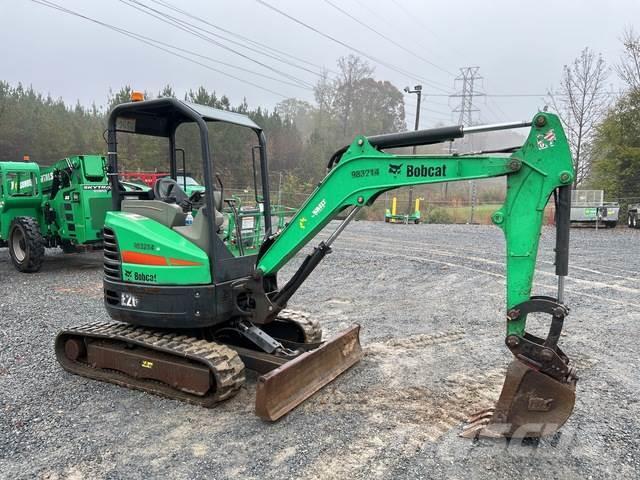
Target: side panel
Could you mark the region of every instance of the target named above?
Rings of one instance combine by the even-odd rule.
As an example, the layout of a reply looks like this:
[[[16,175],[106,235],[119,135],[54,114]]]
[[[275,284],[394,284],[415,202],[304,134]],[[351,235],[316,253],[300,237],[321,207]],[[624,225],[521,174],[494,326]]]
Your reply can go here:
[[[158,328],[195,328],[211,326],[228,320],[233,312],[232,294],[230,284],[187,286],[159,286],[129,283],[104,278],[104,296],[105,306],[112,319],[137,325]]]
[[[205,252],[173,230],[155,221],[140,215],[124,212],[107,212],[105,226],[114,231],[116,238],[122,263],[121,268],[123,282],[159,285],[203,285],[212,283],[209,267],[209,260]]]
[[[98,242],[102,240],[102,231],[107,210],[111,207],[111,195],[104,184],[102,189],[98,189],[96,184],[81,184],[60,190],[53,200],[48,201],[50,207],[55,213],[55,221],[50,225],[51,233],[57,234],[63,239],[72,240],[79,244]]]
[[[105,157],[97,155],[81,155],[63,159],[57,162],[52,166],[43,169],[41,177],[42,189],[48,201],[48,207],[55,212],[55,218],[49,225],[50,234],[77,244],[97,243],[102,241],[102,230],[107,210],[111,207],[111,194],[105,171]]]

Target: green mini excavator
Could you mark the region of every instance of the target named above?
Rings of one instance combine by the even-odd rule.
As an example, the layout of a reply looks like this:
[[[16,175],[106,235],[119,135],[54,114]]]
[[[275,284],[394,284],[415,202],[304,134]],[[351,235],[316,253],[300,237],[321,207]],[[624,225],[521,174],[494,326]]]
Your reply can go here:
[[[209,407],[234,395],[244,382],[244,367],[257,371],[256,413],[263,418],[275,421],[357,362],[362,356],[357,324],[323,342],[318,322],[301,313],[286,309],[289,300],[331,249],[332,244],[361,208],[369,206],[384,192],[405,186],[506,176],[507,190],[504,205],[493,214],[492,221],[505,232],[507,285],[506,344],[513,356],[497,406],[472,418],[461,434],[468,437],[538,437],[556,432],[574,410],[576,373],[558,344],[565,317],[570,313],[563,300],[564,280],[568,270],[570,187],[575,174],[567,141],[558,117],[548,112],[537,112],[532,121],[473,127],[456,126],[364,137],[360,136],[330,157],[326,176],[281,232],[272,234],[266,138],[261,128],[247,116],[168,98],[119,104],[111,111],[108,126],[108,171],[113,193],[113,208],[106,216],[104,232],[104,304],[114,322],[95,322],[60,331],[56,341],[56,356],[63,367],[69,372]],[[223,239],[223,186],[216,174],[217,159],[207,134],[210,125],[221,122],[247,128],[255,133],[253,177],[266,231],[260,250],[247,253],[229,247]],[[171,178],[159,179],[152,191],[127,191],[118,184],[118,135],[125,133],[168,138]],[[530,126],[529,136],[522,146],[496,151],[451,155],[400,155],[387,152],[392,148],[442,143],[474,133]],[[544,210],[551,198],[555,202],[557,298],[531,295]],[[177,183],[176,129],[187,122],[198,129],[205,191],[188,196]],[[343,219],[326,239],[313,248],[286,283],[280,285],[277,272],[338,215]],[[548,335],[542,339],[525,331],[528,314],[543,313],[551,317]],[[194,222],[184,222],[190,212]]]

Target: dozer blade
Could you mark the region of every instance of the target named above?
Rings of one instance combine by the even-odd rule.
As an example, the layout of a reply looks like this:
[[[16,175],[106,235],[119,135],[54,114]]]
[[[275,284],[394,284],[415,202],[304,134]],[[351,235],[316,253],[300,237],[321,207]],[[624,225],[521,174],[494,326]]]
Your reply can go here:
[[[258,378],[255,411],[258,416],[266,420],[275,421],[297,406],[360,360],[364,356],[359,340],[360,325],[353,325],[315,349],[304,353],[279,367]]]
[[[470,418],[460,436],[468,438],[484,437],[493,438],[536,438],[554,434],[565,422],[571,414],[575,403],[575,378],[566,383],[558,381],[530,367],[515,358],[509,366],[501,394],[495,407],[476,414]]]

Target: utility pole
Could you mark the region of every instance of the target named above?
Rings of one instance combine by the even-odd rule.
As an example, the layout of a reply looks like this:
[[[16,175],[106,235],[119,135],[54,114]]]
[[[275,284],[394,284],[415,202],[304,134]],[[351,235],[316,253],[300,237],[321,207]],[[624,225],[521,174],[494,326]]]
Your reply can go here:
[[[278,206],[281,207],[282,205],[282,184],[283,176],[282,171],[279,172],[278,191]]]
[[[450,97],[460,98],[460,103],[453,111],[459,114],[459,124],[467,127],[474,125],[473,114],[480,111],[473,104],[473,98],[484,94],[477,91],[475,87],[478,81],[483,79],[478,73],[479,69],[478,65],[472,67],[464,67],[460,68],[460,74],[455,80],[456,87],[461,84],[461,89]],[[474,220],[474,211],[477,195],[476,183],[472,179],[469,184],[470,213],[468,223],[472,224]],[[464,137],[465,146],[464,151],[468,152],[473,150],[473,146],[471,141],[471,137]]]
[[[404,91],[409,94],[415,93],[417,96],[417,102],[415,120],[415,125],[414,130],[418,131],[419,127],[420,113],[421,103],[422,89],[422,85],[415,85],[412,91],[408,86],[404,88]],[[406,223],[408,223],[408,219],[412,212],[413,194],[413,188],[411,185],[409,188],[409,195],[408,202]],[[412,148],[412,155],[416,156],[416,148],[415,144]]]

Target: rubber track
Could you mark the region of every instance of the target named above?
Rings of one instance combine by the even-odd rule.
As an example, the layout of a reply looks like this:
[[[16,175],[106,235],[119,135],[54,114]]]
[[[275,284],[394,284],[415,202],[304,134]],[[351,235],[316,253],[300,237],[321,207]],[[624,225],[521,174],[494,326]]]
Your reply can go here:
[[[288,309],[284,309],[278,313],[276,318],[283,321],[293,323],[299,327],[303,331],[304,337],[304,343],[317,343],[321,341],[322,337],[322,328],[318,320],[313,319],[305,312],[297,311]]]
[[[69,328],[59,333],[56,339],[55,350],[58,361],[64,369],[74,374],[139,390],[209,408],[235,395],[244,383],[245,379],[244,365],[237,353],[225,345],[203,340],[173,332],[166,332],[143,328],[117,322],[94,322]],[[216,390],[204,396],[200,396],[187,393],[155,380],[137,379],[118,371],[97,369],[86,363],[69,360],[64,353],[64,345],[66,340],[71,337],[121,342],[174,356],[178,359],[183,358],[208,367],[216,382]]]

